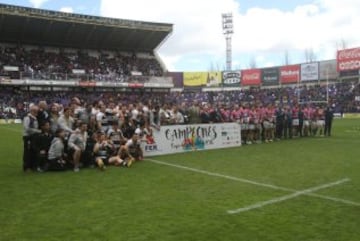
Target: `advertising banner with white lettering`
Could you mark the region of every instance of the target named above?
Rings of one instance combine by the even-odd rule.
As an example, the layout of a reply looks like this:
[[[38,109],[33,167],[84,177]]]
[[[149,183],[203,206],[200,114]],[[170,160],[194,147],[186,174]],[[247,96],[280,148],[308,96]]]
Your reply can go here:
[[[327,80],[325,79],[333,80],[337,78],[338,76],[337,67],[337,63],[335,59],[333,60],[321,61],[320,64],[320,72],[319,76],[320,80]]]
[[[233,86],[236,87],[240,87],[241,77],[241,72],[239,71],[225,71],[223,72],[222,73],[223,86],[225,87],[229,87]]]
[[[360,47],[356,48],[340,50],[337,53],[337,71],[340,72],[350,70],[356,70],[360,69]]]
[[[241,85],[245,86],[246,85],[260,85],[261,81],[261,70],[259,69],[250,69],[246,70],[242,70],[241,73]]]
[[[262,85],[266,86],[277,85],[279,84],[279,69],[277,68],[264,68],[266,69],[261,69],[261,71]]]
[[[19,67],[17,66],[3,66],[3,70],[6,71],[11,72],[15,72],[19,71]]]
[[[315,63],[307,63],[301,64],[301,81],[317,81],[319,78],[319,63],[317,62],[313,62]]]
[[[240,125],[236,123],[223,123],[221,124],[209,124],[161,126],[160,130],[153,130],[153,136],[144,137],[146,140],[142,142],[142,146],[145,156],[150,156],[167,154],[184,152],[222,148],[241,146],[241,134]]]
[[[281,66],[280,69],[280,83],[283,84],[297,83],[299,81],[300,75],[300,65],[288,65],[286,66]]]

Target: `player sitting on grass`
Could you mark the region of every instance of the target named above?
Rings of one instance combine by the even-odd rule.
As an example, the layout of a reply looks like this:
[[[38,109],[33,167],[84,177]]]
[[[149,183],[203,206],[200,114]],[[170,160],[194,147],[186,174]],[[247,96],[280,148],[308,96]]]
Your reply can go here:
[[[136,161],[143,160],[143,152],[140,146],[139,135],[135,133],[130,140],[127,141],[126,145],[125,145],[128,150],[129,153]]]
[[[102,170],[106,169],[106,165],[113,165],[118,166],[123,165],[124,160],[121,159],[119,155],[117,155],[113,156],[114,151],[114,147],[110,140],[107,139],[105,133],[101,131],[98,135],[98,140],[94,147],[94,151],[95,161],[96,165]],[[128,166],[132,165],[130,164],[131,165],[126,165]]]

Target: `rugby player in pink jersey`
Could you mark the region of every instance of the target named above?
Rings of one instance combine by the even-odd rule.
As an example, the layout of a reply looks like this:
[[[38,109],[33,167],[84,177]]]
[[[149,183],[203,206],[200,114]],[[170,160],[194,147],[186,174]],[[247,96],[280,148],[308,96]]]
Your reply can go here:
[[[265,142],[272,142],[274,137],[274,121],[275,109],[270,105],[266,108],[265,109],[265,115],[263,121],[264,130],[264,134]]]
[[[304,123],[303,132],[304,136],[309,136],[310,129],[311,115],[311,111],[309,106],[307,106],[303,109],[304,117]]]
[[[292,112],[292,132],[293,136],[297,136],[299,123],[298,112],[299,109],[297,105],[296,105],[294,106],[293,106],[291,110]]]

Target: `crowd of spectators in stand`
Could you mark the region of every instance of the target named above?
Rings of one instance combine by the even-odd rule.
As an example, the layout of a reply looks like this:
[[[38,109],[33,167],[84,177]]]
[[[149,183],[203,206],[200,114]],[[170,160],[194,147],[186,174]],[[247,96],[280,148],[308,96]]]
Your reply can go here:
[[[73,51],[60,49],[56,49],[52,51],[47,51],[43,48],[39,47],[35,48],[27,48],[20,46],[6,47],[0,45],[0,76],[9,75],[20,75],[18,76],[9,76],[23,79],[54,80],[62,80],[81,79],[91,81],[110,81],[125,82],[131,75],[131,71],[140,72],[144,76],[162,76],[163,72],[159,63],[154,56],[149,55],[147,58],[138,57],[135,53],[130,53],[126,54],[118,52],[95,51],[96,54],[81,50]],[[2,66],[12,66],[19,67],[19,72],[5,72]],[[76,70],[84,70],[85,74],[76,73]]]

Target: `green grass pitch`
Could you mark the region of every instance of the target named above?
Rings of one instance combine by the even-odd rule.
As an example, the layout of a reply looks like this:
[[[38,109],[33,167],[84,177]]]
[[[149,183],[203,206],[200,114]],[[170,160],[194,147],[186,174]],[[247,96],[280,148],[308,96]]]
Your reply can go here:
[[[148,240],[165,241],[170,240],[221,241],[360,241],[360,120],[350,119],[334,120],[333,136],[329,138],[305,138],[219,150],[205,151],[155,157],[151,159],[173,165],[162,165],[148,160],[135,164],[130,168],[121,168],[111,167],[103,172],[93,169],[85,169],[77,173],[70,171],[62,173],[22,173],[21,168],[22,147],[21,126],[11,125],[0,125],[0,241],[33,240],[40,241],[63,240],[116,240],[133,241]],[[313,192],[312,188],[335,182],[348,177],[349,181]],[[259,207],[229,215],[228,210],[250,207],[259,203]],[[270,200],[269,206],[261,204]],[[275,189],[270,187],[282,187],[286,189]],[[353,201],[346,204],[340,200]],[[270,186],[259,186],[259,182]],[[280,199],[296,193],[290,198]]]

